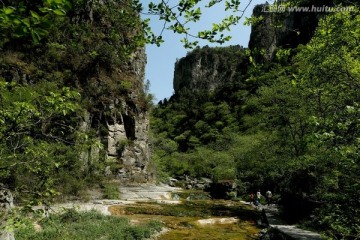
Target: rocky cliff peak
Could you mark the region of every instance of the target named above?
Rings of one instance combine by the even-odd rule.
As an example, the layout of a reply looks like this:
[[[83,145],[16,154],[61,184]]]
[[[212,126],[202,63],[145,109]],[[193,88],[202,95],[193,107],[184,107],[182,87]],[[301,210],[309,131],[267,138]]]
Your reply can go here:
[[[246,63],[245,56],[245,51],[240,45],[235,46],[212,48],[208,47],[198,48],[187,54],[187,56],[178,60],[175,64],[174,78],[173,83],[175,94],[179,93],[184,88],[192,90],[213,90],[226,82],[234,80],[238,74],[240,74],[244,68],[244,64]]]
[[[284,7],[284,11],[277,12],[275,11],[270,11],[270,5],[266,3],[254,7],[252,16],[259,20],[252,24],[251,33],[249,43],[249,49],[254,50],[262,51],[262,56],[259,56],[259,60],[269,61],[273,59],[275,52],[278,47],[285,48],[295,48],[300,44],[306,44],[312,37],[318,22],[318,19],[321,15],[321,13],[311,12],[288,12]],[[279,5],[281,5],[280,1]]]
[[[221,47],[211,48],[206,46],[202,48],[198,48],[188,54],[175,63],[173,86],[176,94],[180,93],[182,89],[197,90],[214,90],[225,83],[236,81],[243,70],[246,68],[247,58],[245,54],[245,49],[239,46]],[[295,48],[300,44],[306,44],[312,37],[318,22],[321,13],[287,12],[270,12],[269,4],[256,5],[253,11],[253,17],[258,19],[252,26],[251,34],[249,42],[249,49],[253,51],[253,56],[255,56],[255,60],[260,62],[273,60],[277,48]]]

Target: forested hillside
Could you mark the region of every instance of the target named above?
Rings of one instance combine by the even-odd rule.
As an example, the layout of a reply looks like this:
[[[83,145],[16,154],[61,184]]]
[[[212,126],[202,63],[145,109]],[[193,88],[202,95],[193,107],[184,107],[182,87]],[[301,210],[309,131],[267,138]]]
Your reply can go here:
[[[16,203],[33,205],[47,203],[55,198],[64,199],[71,194],[77,198],[84,196],[84,192],[88,187],[101,185],[105,177],[144,182],[148,180],[147,167],[149,163],[147,115],[150,100],[144,90],[144,71],[146,60],[144,49],[145,40],[140,18],[131,1],[116,2],[51,0],[43,1],[20,1],[3,1],[0,11],[0,111],[0,182],[14,193]]]
[[[262,58],[267,52],[258,48],[252,52],[241,48],[232,47],[196,49],[178,62],[184,66],[175,66],[183,72],[175,72],[176,80],[174,87],[177,93],[170,98],[162,100],[152,112],[152,119],[154,158],[158,166],[159,175],[178,177],[185,175],[198,178],[207,177],[214,181],[227,180],[235,180],[238,184],[238,192],[244,196],[259,189],[263,192],[269,189],[275,193],[289,220],[302,223],[321,230],[334,239],[358,239],[360,230],[359,194],[360,156],[359,148],[360,134],[360,94],[360,15],[357,11],[323,14],[307,42],[300,41],[290,47],[283,43],[277,45],[271,57]],[[212,72],[213,64],[206,63],[210,59],[220,59],[224,64],[233,61],[233,66],[237,66],[231,78],[218,79],[214,86],[214,78],[206,86],[206,73],[201,81],[197,78],[202,72],[195,76],[189,76],[193,68],[205,72]],[[204,66],[198,66],[205,59]],[[227,66],[223,71],[230,71]]]

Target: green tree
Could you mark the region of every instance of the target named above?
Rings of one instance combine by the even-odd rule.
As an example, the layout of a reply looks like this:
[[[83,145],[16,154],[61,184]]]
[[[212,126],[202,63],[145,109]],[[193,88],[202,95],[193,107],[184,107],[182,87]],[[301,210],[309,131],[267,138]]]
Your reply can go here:
[[[164,22],[162,31],[167,30],[173,31],[176,34],[184,35],[184,38],[181,40],[186,48],[192,48],[198,44],[198,39],[204,39],[210,42],[223,43],[230,40],[232,36],[224,34],[226,31],[230,31],[231,26],[238,24],[244,13],[251,1],[246,1],[244,7],[240,6],[240,0],[213,0],[209,1],[193,0],[180,0],[172,3],[160,0],[162,1],[151,1],[148,5],[147,12],[145,13],[158,16],[158,20]],[[223,18],[222,22],[212,24],[212,28],[207,30],[200,31],[196,33],[191,30],[189,26],[191,23],[195,23],[201,20],[202,16],[202,9],[206,8],[210,8],[216,5],[222,5],[224,12],[228,12],[229,14]],[[158,36],[154,35],[151,31],[146,31],[148,42],[159,44],[163,41],[161,34]],[[136,8],[141,12],[143,9],[143,5],[139,1],[135,1]],[[147,19],[143,22],[146,24],[145,30],[150,30],[148,23],[151,20]]]
[[[0,83],[0,144],[1,148],[0,161],[0,176],[1,182],[6,184],[17,191],[29,196],[28,200],[35,204],[50,199],[58,193],[54,188],[54,184],[56,180],[54,175],[56,171],[62,167],[69,159],[63,161],[60,153],[64,154],[62,147],[73,143],[74,137],[70,137],[74,134],[75,129],[69,128],[66,124],[71,124],[71,120],[74,112],[78,109],[78,105],[73,101],[79,99],[79,93],[68,88],[57,88],[56,85],[49,83],[41,83],[29,86],[25,86],[15,83],[2,80]],[[71,149],[67,147],[67,152]]]
[[[45,0],[43,1],[37,0],[29,2],[25,1],[10,1],[6,0],[2,2],[2,9],[0,9],[0,35],[2,39],[1,44],[15,38],[19,38],[31,36],[32,42],[38,43],[41,39],[49,34],[50,27],[53,22],[53,18],[65,16],[72,6],[70,1],[66,0]]]
[[[357,27],[360,23],[359,11],[340,13],[329,16],[321,20],[318,29],[313,39],[301,52],[297,57],[299,67],[298,84],[308,89],[304,94],[308,100],[309,120],[315,127],[313,134],[314,140],[314,150],[320,150],[318,165],[322,166],[321,173],[318,177],[319,184],[316,190],[316,198],[325,203],[325,207],[317,209],[320,217],[319,222],[328,228],[333,237],[340,235],[346,238],[358,236],[360,221],[358,214],[359,199],[354,197],[359,190],[359,137],[359,111],[360,63],[359,58],[360,50],[359,46],[360,32]]]
[[[258,89],[257,94],[246,104],[253,109],[251,118],[246,118],[250,123],[255,124],[269,136],[265,141],[261,141],[254,152],[249,151],[238,164],[238,169],[241,181],[246,182],[252,182],[256,185],[267,186],[267,181],[273,184],[281,194],[281,198],[287,213],[300,218],[307,218],[315,212],[315,217],[312,221],[313,226],[323,227],[333,239],[358,237],[359,225],[358,211],[359,199],[353,196],[359,191],[359,151],[358,147],[359,129],[359,62],[359,31],[355,30],[359,23],[359,15],[356,11],[328,15],[320,20],[319,26],[312,40],[305,46],[300,46],[299,52],[292,60],[291,66],[278,66],[267,72],[268,82]],[[271,175],[276,177],[271,181]]]

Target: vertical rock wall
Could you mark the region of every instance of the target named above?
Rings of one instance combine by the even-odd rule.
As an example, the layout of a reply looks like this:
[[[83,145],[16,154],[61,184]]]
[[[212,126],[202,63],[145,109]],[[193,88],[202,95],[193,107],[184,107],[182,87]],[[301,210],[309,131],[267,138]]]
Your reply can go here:
[[[175,63],[175,67],[173,85],[176,94],[181,92],[182,89],[199,90],[207,90],[211,91],[226,83],[236,80],[241,72],[245,69],[246,61],[244,57],[245,55],[245,51],[240,45],[220,48],[215,48],[205,47],[197,49],[187,55],[186,57],[182,58]]]
[[[122,111],[113,115],[113,123],[108,125],[106,162],[110,163],[115,161],[117,165],[112,174],[124,181],[137,182],[144,182],[151,181],[151,174],[148,169],[150,159],[149,142],[149,117],[147,112],[141,109],[139,102],[144,90],[143,86],[145,74],[146,58],[145,49],[142,48],[135,52],[133,56],[128,63],[128,71],[134,76],[136,85],[127,100],[115,99],[113,107],[115,108],[117,100],[121,107]]]
[[[84,163],[85,167],[99,161],[104,161],[105,166],[104,173],[106,176],[119,179],[125,182],[145,182],[152,181],[152,176],[148,168],[150,159],[149,142],[149,118],[148,113],[141,105],[141,98],[144,94],[143,83],[145,74],[146,56],[144,48],[139,48],[133,55],[127,63],[120,69],[115,69],[115,71],[125,72],[127,76],[131,76],[133,83],[132,89],[129,93],[119,97],[109,98],[107,103],[102,105],[94,112],[85,111],[83,121],[80,125],[83,131],[95,130],[103,147],[102,151],[95,145],[90,149],[82,154],[81,158]],[[111,79],[115,82],[121,79]],[[107,129],[102,131],[98,129]],[[113,76],[110,72],[108,75]]]
[[[252,16],[261,19],[259,21],[252,25],[252,26],[249,44],[249,49],[254,50],[263,51],[257,60],[263,60],[267,62],[273,60],[277,47],[288,48],[295,48],[300,44],[306,44],[311,38],[317,26],[318,21],[322,14],[323,13],[307,12],[272,12],[268,11],[270,5],[266,3],[254,7]]]
[[[135,115],[128,115],[122,114],[121,118],[108,125],[108,134],[104,143],[106,148],[105,155],[105,161],[107,165],[105,175],[112,175],[124,181],[137,182],[146,182],[151,180],[151,173],[148,172],[148,168],[150,159],[149,142],[149,121],[147,112],[143,112]],[[117,167],[109,167],[112,165]]]

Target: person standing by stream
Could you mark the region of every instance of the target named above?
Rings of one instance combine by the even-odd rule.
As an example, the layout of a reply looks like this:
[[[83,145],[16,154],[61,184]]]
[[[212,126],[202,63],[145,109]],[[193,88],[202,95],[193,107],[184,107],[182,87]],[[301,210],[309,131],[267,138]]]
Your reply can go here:
[[[257,207],[260,203],[261,197],[262,196],[260,190],[258,190],[256,194],[255,204]]]
[[[267,205],[271,205],[272,199],[272,193],[269,189],[266,193],[266,199]]]
[[[254,194],[251,192],[249,196],[250,202],[250,204],[254,204]]]

